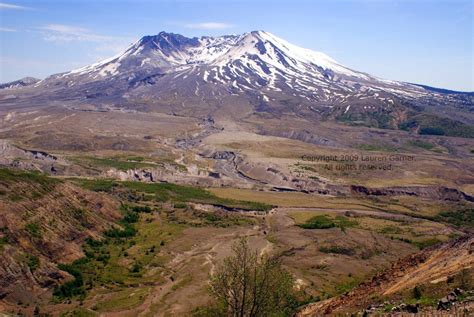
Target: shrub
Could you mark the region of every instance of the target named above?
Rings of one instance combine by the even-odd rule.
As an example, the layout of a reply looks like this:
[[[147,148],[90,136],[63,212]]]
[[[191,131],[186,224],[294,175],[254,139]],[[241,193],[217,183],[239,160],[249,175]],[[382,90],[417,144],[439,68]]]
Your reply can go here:
[[[187,204],[182,202],[176,202],[178,203],[174,203],[174,208],[179,209],[183,209],[187,207]]]
[[[308,229],[327,229],[337,227],[341,228],[344,232],[346,227],[353,227],[357,225],[357,222],[348,218],[344,216],[336,216],[334,220],[326,215],[319,215],[311,218],[304,223],[299,225],[301,228]]]
[[[474,208],[464,208],[464,209],[442,212],[436,216],[436,220],[450,223],[458,227],[465,226],[469,227],[474,228]]]
[[[136,229],[132,226],[129,224],[125,224],[123,229],[113,228],[106,231],[104,233],[105,236],[113,238],[120,238],[131,237],[136,235]]]
[[[80,271],[77,266],[82,262],[78,260],[70,264],[59,264],[58,268],[71,274],[74,278],[74,279],[63,284],[58,287],[54,290],[54,296],[61,298],[69,298],[81,295],[85,295],[84,284],[82,273]]]
[[[413,297],[418,300],[421,299],[422,295],[422,292],[419,286],[415,286],[413,290]]]
[[[130,272],[135,273],[136,273],[140,272],[141,268],[141,265],[138,263],[134,263],[134,264],[131,269]]]
[[[302,228],[307,229],[326,229],[336,227],[336,223],[330,218],[325,215],[320,215],[310,218],[306,223],[298,225]]]
[[[139,213],[141,212],[146,213],[151,213],[152,211],[152,209],[148,206],[133,206],[132,209],[132,211]]]
[[[29,223],[25,226],[25,230],[32,236],[35,237],[39,237],[40,235],[40,226],[36,223]]]
[[[339,254],[347,255],[351,256],[355,254],[355,250],[351,248],[350,248],[334,245],[330,246],[321,246],[319,250],[324,253],[328,253]]]
[[[139,214],[135,212],[130,212],[126,214],[125,215],[122,220],[123,223],[131,224],[132,223],[136,223],[139,219]]]
[[[38,257],[37,256],[29,255],[28,258],[27,264],[31,271],[35,271],[40,265],[40,261]]]
[[[422,135],[445,135],[445,133],[443,129],[441,128],[428,127],[424,127],[419,130],[419,134]]]

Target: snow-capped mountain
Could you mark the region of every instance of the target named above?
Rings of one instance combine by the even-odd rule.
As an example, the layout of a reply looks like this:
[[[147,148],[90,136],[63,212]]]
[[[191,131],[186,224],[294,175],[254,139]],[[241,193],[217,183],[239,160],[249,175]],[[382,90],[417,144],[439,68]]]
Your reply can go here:
[[[402,93],[407,94],[407,88],[412,96],[426,94],[426,91],[418,86],[382,80],[361,72],[352,70],[340,64],[325,54],[298,47],[270,33],[262,31],[254,31],[246,34],[215,37],[187,38],[181,35],[162,32],[155,36],[145,36],[118,55],[106,60],[72,71],[61,76],[65,80],[82,74],[89,80],[96,80],[104,77],[138,73],[152,69],[160,69],[165,73],[186,73],[197,76],[207,82],[216,82],[242,90],[261,88],[278,91],[288,87],[297,91],[307,89],[311,91],[320,90],[319,96],[330,97],[331,92],[323,88],[338,88],[350,92],[370,90],[370,86],[362,87],[356,83],[367,81],[382,87],[389,92],[395,92],[403,87]],[[337,87],[329,87],[336,82]],[[310,97],[307,91],[301,91]]]
[[[277,115],[292,113],[309,118],[327,117],[379,127],[396,127],[408,112],[433,107],[445,107],[443,116],[456,117],[456,109],[473,107],[473,96],[459,93],[442,93],[428,87],[382,79],[346,67],[325,54],[296,46],[270,33],[262,31],[254,31],[246,34],[215,37],[188,38],[178,34],[162,32],[154,36],[146,36],[130,46],[122,53],[106,60],[66,73],[54,75],[34,85],[37,90],[34,96],[57,100],[68,100],[67,104],[79,105],[85,103],[101,107],[120,104],[125,107],[138,107],[170,112],[178,112],[194,115],[203,115],[215,112],[229,103],[242,105],[242,114],[265,112]],[[462,120],[471,123],[472,117],[462,116]]]

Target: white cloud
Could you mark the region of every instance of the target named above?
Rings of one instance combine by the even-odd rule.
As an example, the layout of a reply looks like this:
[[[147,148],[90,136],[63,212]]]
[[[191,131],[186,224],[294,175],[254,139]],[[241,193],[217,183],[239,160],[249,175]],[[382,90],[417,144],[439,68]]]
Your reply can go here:
[[[0,27],[0,32],[14,32],[18,31],[16,29],[8,28]]]
[[[6,9],[17,10],[26,10],[31,9],[31,8],[23,6],[17,5],[6,3],[0,2],[0,10]]]
[[[203,22],[201,23],[197,23],[185,24],[184,27],[192,29],[206,29],[208,30],[225,29],[234,27],[234,25],[228,23],[218,22]]]

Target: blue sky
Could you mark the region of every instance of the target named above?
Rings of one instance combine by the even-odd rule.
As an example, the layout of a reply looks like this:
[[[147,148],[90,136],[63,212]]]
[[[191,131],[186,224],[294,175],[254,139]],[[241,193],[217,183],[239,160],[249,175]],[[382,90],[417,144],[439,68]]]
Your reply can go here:
[[[155,1],[147,0],[61,0],[36,0],[32,1],[0,0],[0,83],[28,76],[43,78],[51,74],[65,71],[83,66],[114,55],[142,36],[156,34],[163,30],[190,36],[231,34],[247,32],[253,30],[265,30],[300,46],[324,52],[346,66],[384,78],[424,84],[456,90],[474,91],[474,57],[473,47],[474,29],[472,0],[308,0],[267,1],[263,0],[174,0]]]

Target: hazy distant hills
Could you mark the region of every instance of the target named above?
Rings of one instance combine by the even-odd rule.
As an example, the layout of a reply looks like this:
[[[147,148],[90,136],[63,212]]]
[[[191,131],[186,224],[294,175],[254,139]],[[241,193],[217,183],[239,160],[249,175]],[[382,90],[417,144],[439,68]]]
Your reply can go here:
[[[462,93],[396,81],[386,80],[343,66],[325,54],[298,47],[263,30],[243,34],[214,37],[188,38],[178,34],[162,32],[154,36],[146,36],[130,46],[122,53],[109,59],[66,73],[54,75],[32,85],[21,83],[7,85],[16,89],[0,90],[0,103],[9,108],[57,104],[76,109],[86,106],[90,109],[91,105],[102,111],[110,107],[117,107],[140,111],[154,111],[199,117],[210,115],[238,120],[254,116],[265,118],[278,118],[282,116],[294,116],[310,120],[325,120],[342,122],[348,124],[384,128],[412,130],[422,134],[431,134],[474,137],[474,97],[472,93]]]

